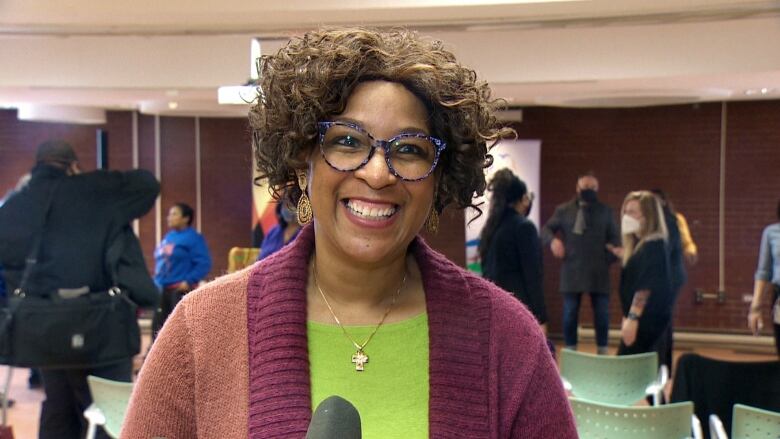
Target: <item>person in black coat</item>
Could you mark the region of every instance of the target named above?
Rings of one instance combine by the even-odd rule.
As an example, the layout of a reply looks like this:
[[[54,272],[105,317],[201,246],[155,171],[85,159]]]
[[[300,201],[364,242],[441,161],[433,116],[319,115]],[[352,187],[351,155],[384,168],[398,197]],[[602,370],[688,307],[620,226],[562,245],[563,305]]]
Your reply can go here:
[[[671,271],[667,249],[668,229],[660,201],[650,191],[636,191],[628,194],[623,203],[621,228],[623,244],[623,268],[621,273],[620,290],[621,305],[623,316],[621,327],[621,341],[617,355],[624,355],[658,351],[671,318],[674,297]]]
[[[661,204],[665,221],[668,231],[668,236],[666,249],[670,265],[670,273],[672,285],[672,318],[663,336],[663,339],[659,348],[659,363],[666,365],[671,375],[672,371],[673,354],[673,315],[674,305],[684,284],[687,282],[688,277],[685,265],[683,248],[681,234],[676,214],[673,205],[662,190],[657,188],[650,191],[659,199]]]
[[[542,286],[542,261],[541,244],[536,227],[526,216],[530,209],[532,200],[527,190],[526,184],[507,168],[497,171],[488,186],[488,191],[492,192],[488,217],[480,235],[479,252],[481,260],[483,276],[505,290],[511,293],[528,307],[546,332],[547,315]]]
[[[36,236],[41,236],[35,264],[24,287],[27,292],[38,295],[77,291],[105,291],[114,286],[108,267],[108,260],[114,257],[120,284],[122,276],[131,284],[138,284],[138,271],[127,266],[140,257],[140,247],[128,224],[151,209],[159,192],[159,183],[149,171],[135,170],[126,172],[100,171],[81,173],[75,152],[69,144],[59,141],[50,141],[40,144],[28,184],[8,198],[0,209],[0,262],[10,292],[19,286],[27,257],[33,249]],[[84,436],[86,428],[82,413],[92,401],[85,381],[88,374],[121,381],[131,381],[132,357],[119,362],[83,369],[46,369],[42,371],[46,399],[41,410],[39,438],[76,439]],[[157,298],[128,285],[129,297],[140,306],[152,306]],[[110,340],[106,344],[127,342],[123,340]]]
[[[598,200],[599,181],[593,174],[585,174],[578,178],[576,188],[577,196],[570,201],[557,206],[553,215],[542,228],[542,237],[545,246],[549,246],[554,257],[562,260],[559,291],[563,296],[563,323],[564,341],[566,348],[576,350],[578,339],[577,334],[579,310],[583,293],[589,293],[593,310],[598,354],[608,354],[609,308],[609,299],[610,287],[609,266],[618,260],[614,253],[619,251],[620,238],[612,209]]]

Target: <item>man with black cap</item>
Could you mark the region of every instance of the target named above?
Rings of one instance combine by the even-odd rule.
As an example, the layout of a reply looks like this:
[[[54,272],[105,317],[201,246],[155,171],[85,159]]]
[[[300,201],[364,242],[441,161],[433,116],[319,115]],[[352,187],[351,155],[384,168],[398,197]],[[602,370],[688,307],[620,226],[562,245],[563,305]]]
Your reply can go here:
[[[159,184],[153,175],[146,170],[81,172],[76,154],[70,144],[60,141],[49,141],[39,145],[29,183],[10,196],[0,209],[0,262],[9,292],[18,287],[29,255],[39,235],[37,260],[25,283],[25,291],[29,293],[58,294],[62,297],[82,291],[107,291],[112,285],[111,275],[106,270],[106,253],[108,243],[133,220],[143,215],[152,207],[159,192]],[[91,402],[85,376],[94,375],[121,381],[131,381],[132,357],[119,362],[86,369],[46,369],[42,371],[46,397],[41,412],[39,438],[83,438],[86,428],[82,413]],[[130,290],[130,298],[141,306],[152,306],[157,298],[137,297]]]

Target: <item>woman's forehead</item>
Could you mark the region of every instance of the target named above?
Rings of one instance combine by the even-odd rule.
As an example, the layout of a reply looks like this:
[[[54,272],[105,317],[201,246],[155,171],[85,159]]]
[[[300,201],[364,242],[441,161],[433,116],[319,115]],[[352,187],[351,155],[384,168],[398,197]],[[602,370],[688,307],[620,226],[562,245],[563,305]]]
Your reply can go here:
[[[354,123],[378,137],[392,136],[400,130],[422,131],[429,132],[427,111],[422,101],[404,86],[398,83],[380,80],[359,83],[353,90],[348,99],[344,111],[333,119],[347,120]]]

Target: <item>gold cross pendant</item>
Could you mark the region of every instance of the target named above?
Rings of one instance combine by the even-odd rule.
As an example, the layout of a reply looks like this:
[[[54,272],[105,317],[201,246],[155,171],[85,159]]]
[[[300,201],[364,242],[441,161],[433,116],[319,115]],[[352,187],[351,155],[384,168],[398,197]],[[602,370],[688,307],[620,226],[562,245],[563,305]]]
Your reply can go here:
[[[364,371],[364,366],[369,360],[368,356],[360,349],[358,349],[355,354],[352,355],[351,360],[352,363],[355,363],[355,371]]]

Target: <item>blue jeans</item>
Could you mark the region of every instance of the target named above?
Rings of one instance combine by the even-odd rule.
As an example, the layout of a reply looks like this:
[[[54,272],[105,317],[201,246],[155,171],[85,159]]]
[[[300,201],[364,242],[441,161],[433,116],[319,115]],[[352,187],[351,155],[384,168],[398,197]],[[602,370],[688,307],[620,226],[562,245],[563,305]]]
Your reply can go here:
[[[564,293],[563,310],[563,328],[565,345],[571,347],[577,345],[577,338],[578,318],[581,301],[583,293]],[[609,301],[609,294],[589,293],[594,316],[594,323],[596,335],[597,346],[603,348],[607,347],[608,343],[609,317],[608,313]]]

